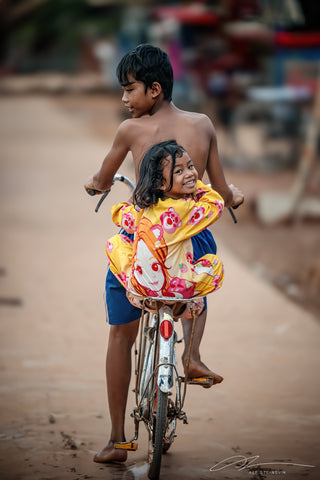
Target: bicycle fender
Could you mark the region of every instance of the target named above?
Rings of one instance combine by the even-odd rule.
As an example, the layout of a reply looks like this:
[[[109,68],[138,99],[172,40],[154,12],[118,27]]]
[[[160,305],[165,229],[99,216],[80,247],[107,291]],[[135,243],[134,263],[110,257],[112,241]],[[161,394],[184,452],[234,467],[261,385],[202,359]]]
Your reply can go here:
[[[173,361],[174,343],[174,335],[167,339],[165,339],[159,334],[159,363],[157,383],[160,390],[165,393],[169,392],[173,386],[173,367],[172,365]],[[160,316],[160,328],[163,321],[169,321],[173,324],[173,319],[171,309],[166,306],[161,307],[159,312]]]
[[[169,393],[173,385],[172,368],[173,367],[169,367],[171,371],[171,374],[166,374],[164,375],[159,373],[158,376],[158,388],[164,393]]]

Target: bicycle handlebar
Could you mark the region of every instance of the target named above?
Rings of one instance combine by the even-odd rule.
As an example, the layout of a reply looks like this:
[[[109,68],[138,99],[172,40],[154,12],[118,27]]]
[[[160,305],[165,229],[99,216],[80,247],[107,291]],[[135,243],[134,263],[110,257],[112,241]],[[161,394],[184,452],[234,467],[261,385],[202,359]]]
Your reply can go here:
[[[127,185],[133,190],[135,189],[135,186],[131,180],[124,176],[119,174],[116,174],[113,179],[113,183],[114,185],[115,181],[119,181],[123,182]],[[110,192],[111,189],[109,189],[103,193],[95,209],[96,214],[97,213],[101,205],[107,196]],[[237,219],[233,211],[232,207],[228,207],[229,212],[232,218],[234,223],[237,223]],[[87,191],[89,195],[93,196],[101,192],[98,190],[92,189],[88,189]]]
[[[114,185],[115,181],[119,181],[123,182],[127,185],[128,185],[133,191],[135,187],[131,180],[124,176],[119,174],[116,174],[113,179],[113,183]],[[96,214],[97,213],[102,203],[110,192],[111,190],[112,189],[107,189],[102,195],[95,209]],[[94,196],[97,194],[102,193],[98,190],[92,189],[88,189],[87,192],[90,196]]]

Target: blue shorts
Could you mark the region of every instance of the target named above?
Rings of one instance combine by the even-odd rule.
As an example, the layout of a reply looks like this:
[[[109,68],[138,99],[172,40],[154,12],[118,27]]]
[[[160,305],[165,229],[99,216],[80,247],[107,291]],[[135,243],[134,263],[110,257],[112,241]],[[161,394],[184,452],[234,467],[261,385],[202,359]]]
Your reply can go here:
[[[108,269],[105,286],[105,295],[107,319],[110,325],[120,325],[129,323],[138,319],[141,317],[141,310],[130,303],[126,296],[126,290],[116,278],[109,268]],[[192,236],[193,253],[195,262],[201,257],[208,253],[216,254],[217,248],[211,232],[207,228],[201,232],[193,237]],[[120,231],[132,239],[133,239],[133,234],[128,234],[124,231]],[[205,297],[204,311],[207,307],[207,302]]]

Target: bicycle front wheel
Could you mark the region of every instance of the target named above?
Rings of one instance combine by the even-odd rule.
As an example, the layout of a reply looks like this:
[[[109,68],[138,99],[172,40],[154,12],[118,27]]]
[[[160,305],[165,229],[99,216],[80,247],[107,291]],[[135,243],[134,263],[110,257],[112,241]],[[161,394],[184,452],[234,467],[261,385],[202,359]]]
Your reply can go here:
[[[158,479],[160,474],[161,463],[163,448],[164,437],[166,429],[167,417],[168,393],[165,393],[158,389],[156,397],[157,399],[157,406],[156,411],[154,435],[153,442],[154,443],[152,457],[148,475],[149,479],[154,480]]]

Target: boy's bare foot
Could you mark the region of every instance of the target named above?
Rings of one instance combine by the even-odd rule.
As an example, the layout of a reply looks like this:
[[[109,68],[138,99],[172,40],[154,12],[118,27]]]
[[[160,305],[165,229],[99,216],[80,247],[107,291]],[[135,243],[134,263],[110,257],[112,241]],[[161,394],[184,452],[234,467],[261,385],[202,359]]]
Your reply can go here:
[[[109,442],[103,449],[102,449],[100,453],[96,454],[93,459],[95,461],[93,462],[102,463],[122,462],[126,461],[127,457],[127,451],[119,449],[115,449],[114,446],[114,442],[110,441]]]
[[[223,377],[211,371],[201,360],[197,361],[191,360],[190,358],[188,372],[184,366],[185,375],[187,378],[208,377],[214,378],[213,379],[213,385],[220,383],[223,381]],[[184,359],[182,359],[183,363],[183,365],[185,365]],[[209,388],[211,387],[205,386],[203,387],[205,388]]]

